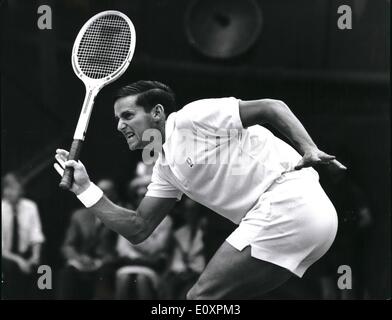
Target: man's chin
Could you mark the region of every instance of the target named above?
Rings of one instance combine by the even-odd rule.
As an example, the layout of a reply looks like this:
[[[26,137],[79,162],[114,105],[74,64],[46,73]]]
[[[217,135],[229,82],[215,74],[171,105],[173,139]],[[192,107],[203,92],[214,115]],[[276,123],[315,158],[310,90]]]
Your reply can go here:
[[[136,143],[132,143],[134,144],[128,144],[130,150],[133,151],[134,151],[142,148]]]

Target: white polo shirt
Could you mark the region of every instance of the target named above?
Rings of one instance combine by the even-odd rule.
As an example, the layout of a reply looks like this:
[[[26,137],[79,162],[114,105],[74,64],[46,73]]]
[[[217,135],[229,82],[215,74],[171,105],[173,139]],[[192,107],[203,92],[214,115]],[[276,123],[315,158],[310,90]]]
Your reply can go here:
[[[146,196],[179,199],[184,194],[237,224],[254,205],[271,184],[285,172],[292,171],[301,158],[300,154],[285,142],[276,137],[267,129],[258,125],[244,129],[239,114],[239,99],[231,98],[206,99],[195,101],[185,106],[179,111],[171,114],[166,121],[165,133],[166,139],[161,152],[154,166],[152,177]]]

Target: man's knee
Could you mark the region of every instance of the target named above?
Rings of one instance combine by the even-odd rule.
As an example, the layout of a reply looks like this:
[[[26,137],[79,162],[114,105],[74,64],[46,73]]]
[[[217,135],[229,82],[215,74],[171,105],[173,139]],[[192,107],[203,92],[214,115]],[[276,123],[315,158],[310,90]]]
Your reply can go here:
[[[187,300],[197,300],[197,298],[196,298],[198,294],[197,295],[196,289],[197,291],[196,286],[196,284],[187,292],[186,297]]]
[[[202,282],[198,281],[193,286],[188,292],[186,296],[187,301],[188,300],[208,300],[217,299],[218,296],[210,286],[208,286]]]

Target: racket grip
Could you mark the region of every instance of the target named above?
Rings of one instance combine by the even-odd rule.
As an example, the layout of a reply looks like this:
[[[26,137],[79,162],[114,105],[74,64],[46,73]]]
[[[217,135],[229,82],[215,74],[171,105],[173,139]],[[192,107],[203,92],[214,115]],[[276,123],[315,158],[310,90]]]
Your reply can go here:
[[[66,167],[64,170],[64,173],[60,182],[59,187],[64,190],[69,190],[71,187],[73,182],[73,178],[74,168],[70,167]],[[83,140],[74,139],[69,152],[68,159],[69,160],[73,160],[77,161],[79,159],[79,155],[82,147]]]

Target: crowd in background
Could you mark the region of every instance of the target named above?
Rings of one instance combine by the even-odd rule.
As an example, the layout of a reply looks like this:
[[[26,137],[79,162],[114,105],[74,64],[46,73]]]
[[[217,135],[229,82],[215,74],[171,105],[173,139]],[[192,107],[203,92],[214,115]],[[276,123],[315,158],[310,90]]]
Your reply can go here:
[[[80,208],[73,212],[66,230],[64,241],[60,249],[64,263],[54,282],[55,299],[185,299],[186,293],[205,267],[203,236],[204,218],[199,205],[188,198],[184,197],[173,214],[166,217],[147,240],[135,245],[110,230],[87,208]],[[40,262],[40,246],[45,240],[43,234],[37,206],[33,201],[23,198],[23,190],[22,181],[15,175],[11,173],[3,177],[2,210],[2,276],[3,280],[2,299],[36,299],[36,268]],[[120,201],[115,183],[109,179],[102,179],[96,183],[111,201],[129,209],[136,209],[146,192],[150,179],[152,168],[140,163],[137,167],[135,178],[130,181],[127,187],[126,199]],[[19,238],[19,249],[14,248]]]
[[[217,234],[222,233],[227,234],[236,227],[218,218],[218,216],[190,199],[184,196],[171,214],[166,217],[147,240],[135,245],[105,227],[99,219],[88,209],[81,207],[72,213],[60,251],[63,258],[63,263],[59,271],[54,276],[53,299],[185,299],[187,292],[195,282],[218,247],[221,241]],[[295,277],[288,284],[261,298],[281,299],[290,298],[350,299],[362,299],[367,297],[366,274],[362,263],[366,255],[364,251],[367,233],[372,224],[372,215],[363,193],[346,172],[327,172],[323,185],[338,211],[339,219],[339,231],[333,247],[300,283]],[[42,230],[38,208],[34,201],[23,197],[23,182],[14,174],[10,173],[2,177],[2,299],[36,299],[40,297],[37,287],[37,269],[41,260],[41,247],[45,240]],[[135,210],[145,194],[151,177],[152,167],[139,162],[134,177],[127,185],[124,198],[120,199],[117,186],[111,179],[102,179],[96,183],[110,200],[126,208]],[[351,266],[353,270],[353,285],[351,290],[338,289],[336,269],[343,264]],[[301,289],[312,287],[313,291],[301,295]]]

